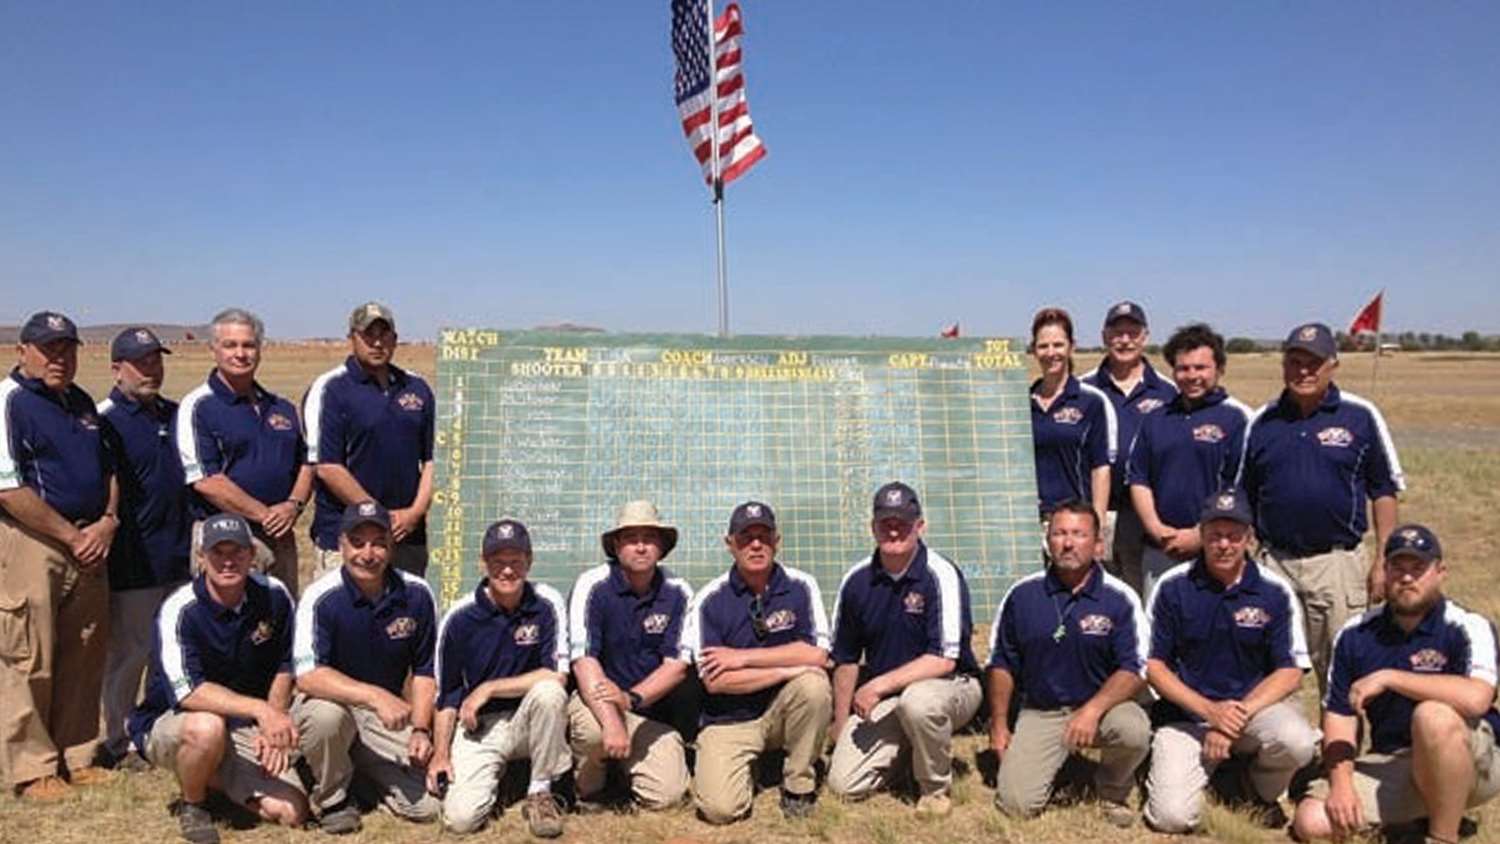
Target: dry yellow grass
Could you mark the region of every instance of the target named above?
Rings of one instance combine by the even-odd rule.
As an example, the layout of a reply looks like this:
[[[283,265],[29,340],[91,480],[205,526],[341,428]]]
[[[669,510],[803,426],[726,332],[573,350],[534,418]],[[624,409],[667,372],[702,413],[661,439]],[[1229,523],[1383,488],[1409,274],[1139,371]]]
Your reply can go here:
[[[1369,356],[1347,355],[1339,383],[1379,403],[1391,424],[1410,487],[1402,502],[1402,518],[1426,522],[1440,534],[1452,567],[1448,593],[1493,619],[1500,613],[1500,570],[1493,565],[1500,543],[1488,517],[1500,508],[1500,356],[1419,354],[1382,359],[1379,385],[1371,390]],[[955,813],[943,822],[917,821],[908,805],[889,795],[845,807],[825,798],[813,820],[789,823],[779,816],[774,789],[758,796],[751,820],[724,830],[698,823],[687,809],[657,815],[568,817],[565,840],[611,842],[750,842],[818,840],[832,842],[1004,842],[1050,844],[1087,840],[1108,840],[1122,844],[1170,839],[1141,829],[1122,832],[1107,825],[1090,806],[1059,807],[1030,822],[1012,822],[991,808],[992,790],[981,782],[974,759],[986,743],[982,736],[962,736],[954,748],[961,765],[955,784]],[[31,806],[0,795],[0,842],[97,842],[123,839],[170,840],[176,836],[175,822],[165,810],[176,791],[168,774],[154,773],[117,778],[53,806]],[[296,401],[314,376],[339,362],[345,353],[338,346],[269,346],[261,378],[267,387]],[[1280,385],[1277,355],[1249,355],[1232,358],[1226,386],[1254,406],[1274,395]],[[1216,808],[1211,811],[1205,833],[1194,840],[1250,842],[1287,840],[1283,834],[1259,831],[1242,816]],[[168,394],[178,397],[202,378],[211,365],[205,349],[181,348],[169,361]],[[377,813],[366,817],[366,830],[353,841],[390,842],[444,837],[434,828],[408,825]],[[105,348],[86,347],[78,381],[100,399],[110,382]],[[512,808],[475,841],[527,841],[518,811]],[[244,841],[314,840],[315,832],[290,832],[262,826],[227,834]],[[1500,807],[1481,809],[1479,841],[1500,841]],[[403,349],[403,364],[430,375],[434,369],[432,347]]]

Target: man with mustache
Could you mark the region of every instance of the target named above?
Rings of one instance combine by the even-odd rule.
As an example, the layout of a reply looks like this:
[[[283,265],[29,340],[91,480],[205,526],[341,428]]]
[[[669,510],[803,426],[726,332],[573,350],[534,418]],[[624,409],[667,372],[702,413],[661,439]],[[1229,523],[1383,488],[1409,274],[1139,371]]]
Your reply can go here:
[[[1395,527],[1384,547],[1383,605],[1347,622],[1336,638],[1323,719],[1324,778],[1315,782],[1295,813],[1294,830],[1299,840],[1347,836],[1375,827],[1427,819],[1426,841],[1432,844],[1455,844],[1464,811],[1500,794],[1500,755],[1495,742],[1500,716],[1494,709],[1497,643],[1494,628],[1484,616],[1465,609],[1442,593],[1448,571],[1437,535],[1420,524]],[[1369,721],[1370,752],[1356,757],[1360,715]]]

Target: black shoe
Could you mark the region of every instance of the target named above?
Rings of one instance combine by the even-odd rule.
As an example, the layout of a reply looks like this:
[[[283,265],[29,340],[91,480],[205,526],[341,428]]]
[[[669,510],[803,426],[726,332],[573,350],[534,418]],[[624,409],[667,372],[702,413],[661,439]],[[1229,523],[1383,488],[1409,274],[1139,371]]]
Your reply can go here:
[[[811,816],[815,810],[817,799],[816,791],[801,795],[794,794],[783,789],[780,794],[780,807],[784,816],[790,819],[803,819]]]
[[[319,818],[319,829],[325,833],[333,835],[351,834],[360,831],[362,823],[358,809],[351,799],[346,799],[333,807],[324,811]]]
[[[1270,830],[1278,830],[1285,829],[1289,824],[1289,819],[1279,802],[1272,802],[1256,799],[1246,807],[1253,818],[1262,828]]]
[[[178,817],[181,837],[191,844],[219,844],[220,838],[210,813],[202,804],[183,801],[180,806]]]

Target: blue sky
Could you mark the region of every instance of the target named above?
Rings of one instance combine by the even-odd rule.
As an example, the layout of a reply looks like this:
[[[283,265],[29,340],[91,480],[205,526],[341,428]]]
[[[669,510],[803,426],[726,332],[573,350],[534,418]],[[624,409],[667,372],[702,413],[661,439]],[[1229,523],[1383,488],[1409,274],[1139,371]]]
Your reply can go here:
[[[1022,335],[1037,306],[1063,304],[1090,330],[1110,301],[1129,296],[1145,304],[1158,332],[1203,317],[1232,335],[1275,336],[1306,317],[1343,324],[1377,288],[1388,289],[1388,328],[1500,332],[1500,5],[1492,3],[1038,3],[745,0],[745,65],[751,111],[770,156],[728,191],[731,322],[736,333],[930,334],[958,319],[967,334]],[[714,331],[713,215],[674,113],[667,2],[2,3],[0,20],[0,323],[51,306],[87,322],[199,322],[227,303],[252,306],[281,337],[341,334],[348,307],[367,297],[391,302],[407,337],[432,336],[441,324],[517,327],[567,320],[619,330]]]

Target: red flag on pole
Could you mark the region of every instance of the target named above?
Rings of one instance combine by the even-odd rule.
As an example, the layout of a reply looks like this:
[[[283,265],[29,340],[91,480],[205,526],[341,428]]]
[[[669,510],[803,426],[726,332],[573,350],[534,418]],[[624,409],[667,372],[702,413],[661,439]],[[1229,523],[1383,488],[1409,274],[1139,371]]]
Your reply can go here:
[[[944,338],[957,339],[960,335],[960,330],[959,323],[955,322],[942,328],[940,332],[940,337]]]
[[[1347,333],[1354,338],[1365,333],[1379,334],[1382,317],[1383,289],[1366,305],[1360,310],[1351,323]]]

